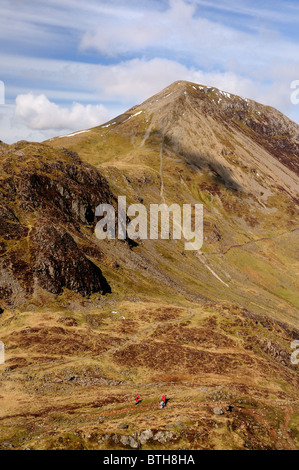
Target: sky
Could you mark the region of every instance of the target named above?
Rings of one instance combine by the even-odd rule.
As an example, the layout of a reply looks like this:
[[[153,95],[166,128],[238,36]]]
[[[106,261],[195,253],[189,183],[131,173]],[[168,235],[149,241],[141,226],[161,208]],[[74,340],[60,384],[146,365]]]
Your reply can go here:
[[[255,0],[124,0],[0,0],[0,131],[0,140],[10,143],[20,140],[42,141],[48,138],[102,124],[145,100],[177,80],[186,80],[217,88],[276,107],[299,124],[299,100],[290,100],[299,85],[299,1]]]

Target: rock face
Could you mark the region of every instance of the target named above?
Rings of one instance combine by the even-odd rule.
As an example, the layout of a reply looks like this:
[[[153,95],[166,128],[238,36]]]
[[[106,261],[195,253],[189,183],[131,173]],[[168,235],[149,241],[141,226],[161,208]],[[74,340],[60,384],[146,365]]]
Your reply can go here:
[[[76,153],[61,149],[54,151],[45,145],[39,144],[20,143],[13,146],[1,148],[0,181],[0,251],[1,257],[0,296],[7,305],[15,306],[22,303],[32,295],[37,287],[58,295],[66,288],[85,296],[95,293],[105,294],[111,290],[98,265],[86,257],[85,252],[91,251],[100,263],[99,248],[90,246],[82,232],[89,231],[91,240],[95,223],[95,207],[102,202],[114,204],[114,199],[107,182],[95,168],[82,162]]]
[[[43,226],[36,228],[32,238],[31,248],[33,264],[33,275],[41,287],[54,294],[60,294],[65,287],[71,290],[78,292],[84,296],[88,296],[94,292],[98,292],[104,294],[112,291],[111,290],[101,271],[96,265],[86,258],[82,251],[78,247],[71,235],[63,229],[53,226]]]

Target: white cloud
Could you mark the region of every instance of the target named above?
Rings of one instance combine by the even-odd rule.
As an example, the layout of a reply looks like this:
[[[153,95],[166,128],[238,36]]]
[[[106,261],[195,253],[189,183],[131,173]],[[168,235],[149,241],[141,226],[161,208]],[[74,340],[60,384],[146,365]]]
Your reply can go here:
[[[109,57],[115,57],[145,53],[180,60],[188,60],[205,68],[209,68],[217,66],[229,70],[229,62],[235,61],[236,70],[245,70],[249,75],[253,72],[263,71],[265,66],[269,61],[274,60],[281,65],[286,60],[296,63],[298,44],[281,36],[277,31],[261,27],[254,23],[254,27],[249,33],[247,28],[234,28],[222,21],[207,18],[201,6],[198,12],[196,2],[188,2],[184,0],[169,0],[169,8],[162,11],[153,8],[149,11],[140,10],[138,19],[134,16],[130,17],[118,18],[106,16],[99,16],[93,26],[90,25],[83,36],[80,44],[81,50],[93,49]]]
[[[185,50],[191,46],[193,54],[195,49],[204,39],[206,32],[212,33],[210,28],[217,25],[207,20],[198,17],[194,17],[196,9],[196,5],[187,3],[183,0],[169,0],[169,9],[163,12],[157,10],[147,11],[140,11],[140,15],[137,20],[135,16],[117,19],[108,17],[103,18],[99,17],[97,23],[83,35],[80,46],[83,50],[88,49],[95,49],[108,56],[113,57],[128,53],[137,52],[149,47],[158,47],[172,50],[172,55],[177,50]],[[227,37],[232,30],[222,26],[222,30]],[[210,34],[210,42],[213,36]]]
[[[84,106],[79,103],[74,103],[70,109],[61,107],[50,101],[44,94],[36,95],[29,93],[28,94],[18,95],[16,99],[16,105],[15,116],[26,124],[28,128],[35,130],[73,130],[82,129],[99,125],[108,120],[109,116],[108,110],[102,105],[88,105]]]
[[[20,140],[25,140],[39,142],[43,141],[49,138],[53,137],[58,134],[62,134],[66,132],[44,130],[42,131],[29,129],[21,120],[16,118],[15,113],[15,105],[7,105],[3,106],[0,106],[0,140],[1,140],[9,144],[16,142]]]
[[[148,61],[143,59],[136,59],[121,62],[112,66],[106,66],[100,65],[91,71],[90,78],[93,84],[94,89],[98,90],[99,96],[122,101],[124,103],[131,102],[135,104],[148,98],[173,82],[180,79],[184,79],[188,70],[186,67],[174,61],[156,58]]]

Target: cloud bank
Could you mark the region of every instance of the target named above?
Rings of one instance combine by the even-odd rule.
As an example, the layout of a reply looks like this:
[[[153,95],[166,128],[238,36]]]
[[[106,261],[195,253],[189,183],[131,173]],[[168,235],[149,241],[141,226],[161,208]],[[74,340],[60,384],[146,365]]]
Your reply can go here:
[[[96,126],[103,123],[109,119],[109,114],[106,108],[102,105],[83,105],[79,103],[73,103],[70,109],[61,107],[49,100],[44,94],[36,95],[32,93],[17,95],[16,102],[15,116],[26,124],[30,129],[37,130],[75,130],[79,128],[87,128]]]

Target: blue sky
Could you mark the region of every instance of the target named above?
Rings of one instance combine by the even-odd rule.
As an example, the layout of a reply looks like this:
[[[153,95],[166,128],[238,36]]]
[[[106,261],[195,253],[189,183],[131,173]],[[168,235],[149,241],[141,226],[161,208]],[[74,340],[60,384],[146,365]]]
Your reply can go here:
[[[291,103],[291,83],[299,78],[299,1],[215,0],[87,0],[83,2],[79,0],[0,0],[0,38],[2,46],[0,53],[0,79],[5,84],[5,105],[0,105],[0,140],[11,142],[22,139],[41,140],[68,132],[101,124],[134,105],[141,102],[176,80],[188,80],[218,88],[274,106],[299,123],[299,106]]]

